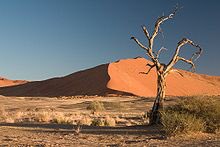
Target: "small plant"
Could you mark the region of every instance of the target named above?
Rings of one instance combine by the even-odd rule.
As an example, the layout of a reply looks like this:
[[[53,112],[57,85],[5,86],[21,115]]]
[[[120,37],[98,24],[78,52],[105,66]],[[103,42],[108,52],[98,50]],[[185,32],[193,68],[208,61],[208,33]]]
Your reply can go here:
[[[81,131],[81,126],[78,124],[77,124],[74,129],[74,131],[75,135],[79,135]]]
[[[50,122],[52,120],[51,116],[51,112],[47,112],[43,111],[44,112],[38,112],[36,118],[37,118],[39,122]]]
[[[96,118],[92,120],[91,126],[104,126],[105,124],[103,120],[103,119],[100,118]]]
[[[94,112],[102,111],[105,110],[104,104],[102,102],[98,101],[94,101],[90,103],[87,108],[88,110],[92,110]]]
[[[107,126],[115,126],[116,124],[116,123],[115,119],[107,115],[104,120],[104,125]]]
[[[61,112],[56,112],[58,113],[53,114],[52,119],[53,117],[52,122],[60,124],[73,124],[73,119],[72,121],[71,117],[65,116],[65,114]]]
[[[86,116],[82,117],[80,120],[79,119],[77,124],[82,125],[91,125],[92,121],[92,119],[90,118],[91,117]]]

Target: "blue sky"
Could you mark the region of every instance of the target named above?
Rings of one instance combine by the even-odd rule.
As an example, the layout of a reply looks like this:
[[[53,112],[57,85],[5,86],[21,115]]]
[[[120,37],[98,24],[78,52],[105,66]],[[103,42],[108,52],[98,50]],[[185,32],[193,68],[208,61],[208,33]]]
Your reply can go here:
[[[163,32],[165,37],[159,36],[155,45],[155,50],[163,46],[169,50],[160,57],[162,61],[167,62],[173,53],[177,43],[182,37],[188,37],[201,45],[204,49],[204,53],[197,62],[197,72],[212,75],[220,75],[220,56],[219,42],[220,28],[220,1],[216,0],[203,1],[191,0],[182,0],[184,1],[171,0],[75,0],[0,0],[0,76],[6,77],[12,79],[40,80],[59,76],[63,76],[74,72],[101,64],[115,61],[122,58],[132,58],[138,56],[146,57],[144,53],[130,38],[131,34],[135,36],[144,42],[145,39],[140,26],[144,23],[151,32],[156,19],[163,14],[169,14],[177,3],[183,7],[177,14],[174,19],[168,21],[162,25]],[[181,55],[189,58],[193,49],[187,46],[182,51]],[[188,67],[180,63],[177,67],[188,69]]]

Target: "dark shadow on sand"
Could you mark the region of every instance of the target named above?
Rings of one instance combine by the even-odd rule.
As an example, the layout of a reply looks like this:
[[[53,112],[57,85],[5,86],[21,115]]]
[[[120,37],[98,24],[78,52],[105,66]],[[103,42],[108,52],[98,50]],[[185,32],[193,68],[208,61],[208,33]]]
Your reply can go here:
[[[83,134],[91,134],[98,135],[103,134],[108,135],[106,134],[113,135],[146,135],[161,136],[162,132],[159,128],[160,127],[154,126],[143,125],[139,125],[137,126],[133,126],[117,127],[97,126],[80,126],[80,133]],[[76,125],[64,124],[49,124],[31,123],[0,123],[0,127],[3,126],[15,127],[22,128],[29,128],[29,131],[38,132],[56,133],[73,134],[76,127]]]

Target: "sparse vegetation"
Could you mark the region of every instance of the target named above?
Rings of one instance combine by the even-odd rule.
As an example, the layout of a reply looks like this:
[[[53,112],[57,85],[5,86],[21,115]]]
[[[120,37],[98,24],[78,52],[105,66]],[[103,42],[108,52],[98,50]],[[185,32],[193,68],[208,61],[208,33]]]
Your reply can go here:
[[[107,116],[106,116],[103,118],[94,118],[92,121],[91,125],[94,126],[115,126],[116,124],[116,122],[114,118],[109,116],[108,114]]]
[[[87,107],[87,109],[92,111],[95,112],[101,111],[105,110],[104,104],[102,102],[98,101],[92,101]]]
[[[88,116],[83,116],[78,122],[77,124],[82,125],[91,125],[92,121],[92,119]]]
[[[210,97],[190,97],[186,98],[183,98],[176,104],[172,106],[168,107],[163,111],[161,112],[162,120],[162,124],[164,129],[167,134],[171,135],[175,135],[180,133],[184,133],[198,131],[203,131],[213,133],[219,131],[220,125],[220,102]]]
[[[165,130],[166,135],[175,135],[183,133],[196,132],[203,131],[204,127],[204,121],[200,119],[198,119],[194,116],[186,113],[181,113],[174,111],[167,110],[167,111],[161,113],[162,117],[162,123],[164,132]]]
[[[91,126],[104,126],[104,122],[103,119],[99,118],[96,118],[92,120]]]
[[[115,126],[116,124],[116,123],[115,119],[111,117],[108,115],[107,115],[104,120],[104,125],[107,126]]]
[[[0,120],[4,120],[5,118],[6,113],[4,107],[2,106],[0,106]]]

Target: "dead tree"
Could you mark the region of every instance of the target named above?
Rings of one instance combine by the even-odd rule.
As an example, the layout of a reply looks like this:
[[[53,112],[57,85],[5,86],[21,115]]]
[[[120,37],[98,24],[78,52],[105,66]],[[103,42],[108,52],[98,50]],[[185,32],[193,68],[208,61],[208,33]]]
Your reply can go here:
[[[195,66],[194,61],[198,59],[200,56],[202,52],[202,48],[189,39],[185,38],[179,41],[175,50],[175,52],[172,57],[168,64],[161,63],[159,60],[159,56],[161,52],[164,48],[159,49],[156,53],[153,48],[154,42],[155,37],[159,34],[160,30],[160,25],[166,21],[167,20],[172,19],[175,15],[178,9],[177,7],[172,13],[167,16],[165,16],[159,17],[155,23],[154,29],[152,35],[150,35],[146,27],[142,25],[142,29],[148,41],[148,46],[144,46],[136,37],[132,36],[131,39],[133,39],[140,47],[146,51],[146,55],[150,58],[153,64],[147,64],[148,67],[149,65],[149,70],[144,74],[148,74],[153,68],[156,68],[157,78],[157,94],[150,115],[150,124],[156,124],[161,122],[159,110],[163,109],[165,95],[166,85],[166,78],[169,73],[174,72],[178,72],[178,70],[173,69],[173,67],[178,61],[182,61],[191,65],[191,69],[194,73],[195,69]],[[195,52],[190,59],[187,59],[179,55],[181,48],[187,44],[188,44],[196,48]]]

